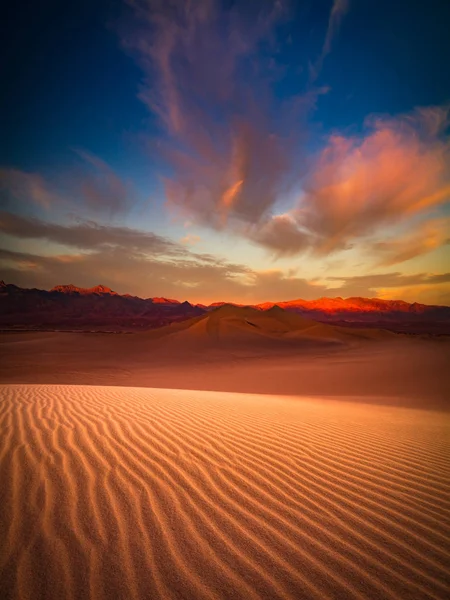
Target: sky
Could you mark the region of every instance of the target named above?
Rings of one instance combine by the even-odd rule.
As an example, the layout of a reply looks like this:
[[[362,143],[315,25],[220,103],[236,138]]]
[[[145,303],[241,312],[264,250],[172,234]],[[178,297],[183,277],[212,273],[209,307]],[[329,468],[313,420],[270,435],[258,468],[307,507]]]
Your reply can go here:
[[[196,302],[232,301],[240,303],[359,296],[450,305],[450,41],[450,3],[446,0],[129,0],[79,0],[75,4],[44,0],[39,3],[10,3],[1,25],[3,94],[0,103],[0,278],[11,284],[46,289],[69,282],[84,288],[103,283],[118,292],[146,297],[161,296]]]

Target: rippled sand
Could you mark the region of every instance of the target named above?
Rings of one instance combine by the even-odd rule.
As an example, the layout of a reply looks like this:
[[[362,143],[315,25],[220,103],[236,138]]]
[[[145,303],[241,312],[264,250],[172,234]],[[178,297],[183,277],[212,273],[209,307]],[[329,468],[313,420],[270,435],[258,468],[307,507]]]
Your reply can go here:
[[[340,400],[328,400],[235,393],[119,387],[51,385],[9,385],[0,387],[0,516],[4,541],[0,547],[2,598],[40,599],[103,598],[187,599],[220,598],[415,599],[448,597],[450,534],[450,438],[448,413]]]

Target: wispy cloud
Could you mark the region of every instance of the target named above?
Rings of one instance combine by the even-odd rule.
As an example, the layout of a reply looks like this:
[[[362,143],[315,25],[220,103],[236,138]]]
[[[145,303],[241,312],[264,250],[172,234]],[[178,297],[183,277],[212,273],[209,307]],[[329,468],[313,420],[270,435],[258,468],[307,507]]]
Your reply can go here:
[[[136,193],[132,183],[123,179],[101,158],[81,149],[77,149],[73,151],[81,160],[76,168],[68,166],[64,171],[59,173],[56,179],[46,178],[40,174],[26,172],[18,169],[8,168],[0,168],[0,207],[8,209],[25,209],[31,205],[45,210],[65,208],[66,210],[75,209],[79,212],[89,213],[93,215],[111,217],[125,214],[134,207],[136,200]]]
[[[138,251],[150,254],[158,254],[182,256],[186,254],[186,249],[180,245],[154,233],[127,228],[100,224],[94,221],[79,220],[71,224],[61,224],[44,221],[36,218],[26,217],[3,211],[0,215],[0,231],[4,234],[24,239],[42,239],[70,247],[88,251],[115,247],[130,251]]]
[[[349,9],[350,0],[333,0],[333,4],[330,13],[327,30],[321,54],[315,63],[310,66],[310,72],[311,80],[314,81],[319,75],[322,69],[325,58],[331,51],[333,42],[339,31],[343,17]]]
[[[14,207],[21,202],[30,203],[42,209],[48,210],[56,203],[58,203],[58,195],[51,190],[43,177],[37,173],[31,173],[11,168],[0,168],[0,206],[5,207]]]
[[[252,303],[270,300],[277,301],[298,298],[312,299],[321,296],[370,296],[397,297],[405,291],[413,297],[413,291],[425,295],[427,302],[444,302],[450,281],[450,273],[433,274],[423,273],[408,275],[397,272],[363,276],[333,276],[320,281],[301,278],[292,270],[284,271],[280,269],[257,270],[207,254],[195,252],[178,243],[153,233],[126,228],[100,225],[94,222],[83,222],[62,225],[0,213],[0,232],[21,239],[41,239],[66,245],[67,252],[60,254],[38,254],[0,248],[0,270],[3,279],[20,285],[48,288],[58,283],[71,282],[87,287],[102,283],[122,293],[130,292],[145,297],[156,295],[189,299],[197,302],[229,301]]]
[[[324,147],[317,157],[308,156],[307,115],[324,89],[314,89],[287,100],[283,108],[274,103],[266,63],[268,56],[274,59],[274,52],[261,52],[261,48],[270,48],[276,38],[277,26],[287,13],[280,2],[256,3],[244,14],[239,3],[229,10],[213,0],[205,0],[197,3],[161,2],[131,2],[138,14],[140,27],[133,28],[126,41],[138,57],[146,76],[140,97],[159,118],[164,134],[158,143],[158,154],[165,166],[164,187],[168,205],[184,219],[219,230],[227,229],[266,248],[275,256],[296,255],[309,250],[319,255],[326,255],[359,244],[385,227],[412,222],[404,242],[405,247],[377,246],[384,264],[394,264],[420,254],[445,242],[442,234],[423,233],[421,244],[412,244],[416,215],[425,216],[447,201],[450,194],[450,142],[446,131],[448,108],[434,107],[418,109],[407,115],[368,118],[363,134],[359,135],[335,132],[324,140]],[[349,4],[348,0],[334,0],[321,55],[316,65],[317,72],[331,48]],[[286,196],[294,187],[303,189],[302,197],[291,209],[286,209]]]
[[[74,150],[84,161],[81,176],[74,186],[79,192],[87,209],[98,214],[106,213],[110,216],[126,213],[134,204],[136,200],[136,195],[132,184],[122,178],[104,161],[100,157],[81,149]]]
[[[340,282],[340,286],[334,289],[334,295],[345,297],[357,296],[370,297],[379,297],[385,299],[402,299],[409,302],[421,302],[431,304],[450,305],[450,273],[435,274],[431,273],[418,273],[409,275],[398,272],[346,277],[330,277],[325,280],[331,283]]]
[[[81,222],[68,225],[62,225],[0,212],[0,232],[23,240],[40,239],[64,244],[67,249],[67,253],[44,255],[17,251],[9,249],[0,249],[0,268],[3,278],[19,285],[49,288],[59,282],[73,282],[88,287],[101,282],[123,293],[131,291],[141,296],[160,295],[210,302],[220,299],[226,301],[251,302],[261,301],[272,295],[274,287],[284,296],[301,295],[311,297],[320,292],[324,292],[325,288],[280,270],[256,271],[244,265],[233,263],[216,256],[192,251],[184,245],[152,233],[120,227],[106,226],[93,222]]]
[[[327,281],[334,282],[332,281],[341,282],[341,286],[348,292],[352,286],[356,290],[362,287],[365,289],[372,289],[392,287],[396,288],[406,286],[422,284],[437,284],[450,282],[450,273],[437,274],[421,273],[408,275],[397,271],[395,272],[346,277],[347,276],[338,276],[328,277]]]
[[[345,15],[349,8],[349,0],[334,0],[329,19],[328,27],[322,53],[325,57],[331,50],[331,45],[339,30],[343,16]]]
[[[280,103],[272,94],[271,81],[274,52],[268,51],[275,43],[277,26],[287,14],[282,2],[238,3],[226,11],[220,2],[206,0],[193,3],[167,2],[132,2],[138,18],[137,23],[125,37],[125,45],[134,53],[143,69],[145,77],[140,96],[152,112],[158,116],[163,135],[159,137],[155,157],[162,159],[167,175],[164,180],[168,205],[199,223],[218,229],[233,227],[237,223],[255,223],[266,216],[291,182],[299,178],[301,169],[298,163],[293,169],[293,155],[299,156],[305,135],[304,118],[322,90],[313,90]]]
[[[378,266],[383,267],[390,266],[410,260],[416,257],[430,252],[444,245],[450,244],[450,218],[441,217],[433,219],[426,220],[414,227],[412,233],[411,231],[394,239],[380,240],[369,245],[369,251],[379,258]]]

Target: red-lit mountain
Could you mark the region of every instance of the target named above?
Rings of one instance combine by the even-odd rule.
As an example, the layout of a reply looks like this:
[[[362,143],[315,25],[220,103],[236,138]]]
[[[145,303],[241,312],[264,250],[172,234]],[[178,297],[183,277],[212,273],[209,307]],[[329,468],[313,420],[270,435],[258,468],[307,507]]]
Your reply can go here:
[[[107,287],[100,285],[90,288],[80,288],[73,285],[58,285],[50,290],[26,289],[0,281],[0,327],[7,329],[59,329],[133,331],[154,328],[197,316],[226,304],[222,302],[216,302],[208,306],[192,304],[159,297],[143,299],[127,294],[121,295]],[[253,307],[262,310],[268,310],[275,306],[319,322],[332,323],[353,327],[377,327],[399,332],[424,333],[450,333],[450,307],[426,305],[395,300],[370,299],[357,297],[345,299],[338,297],[308,301],[300,299],[289,301],[261,303]]]
[[[385,300],[377,298],[370,298],[352,297],[344,299],[340,297],[334,298],[323,298],[309,301],[301,299],[274,303],[270,302],[259,304],[255,306],[261,310],[267,310],[276,305],[290,312],[294,312],[317,321],[357,327],[361,325],[387,329],[399,332],[424,333],[443,333],[450,334],[450,307],[427,305],[416,303],[410,303],[400,300]]]
[[[128,294],[120,295],[109,288],[101,285],[86,289],[77,287],[71,284],[56,286],[49,291],[34,289],[26,289],[13,285],[8,285],[0,281],[0,327],[10,329],[50,329],[79,330],[134,331],[155,328],[203,314],[204,310],[185,302],[161,298],[142,299]]]
[[[95,294],[96,295],[108,294],[109,295],[119,295],[106,286],[100,285],[90,288],[80,288],[71,284],[66,285],[58,285],[52,288],[49,292],[59,292],[67,294],[91,295]]]
[[[263,303],[256,306],[264,311],[276,305],[289,310],[304,311],[312,312],[317,311],[322,313],[338,315],[344,313],[388,313],[392,312],[409,313],[425,313],[430,309],[436,307],[415,303],[411,304],[400,300],[386,300],[375,298],[370,298],[352,297],[345,299],[339,297],[334,298],[322,298],[309,301],[301,299],[274,303],[272,302]]]

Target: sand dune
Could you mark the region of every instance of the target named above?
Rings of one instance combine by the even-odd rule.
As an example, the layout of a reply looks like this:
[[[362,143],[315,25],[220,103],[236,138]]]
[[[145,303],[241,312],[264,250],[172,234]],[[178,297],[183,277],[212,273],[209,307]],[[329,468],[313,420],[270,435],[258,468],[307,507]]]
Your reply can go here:
[[[159,335],[165,335],[177,344],[181,340],[185,341],[194,339],[220,343],[222,347],[226,343],[234,345],[247,343],[255,348],[260,347],[288,344],[292,346],[293,341],[309,343],[313,341],[320,344],[326,343],[331,344],[338,342],[350,344],[359,341],[361,337],[376,340],[394,339],[399,336],[383,330],[351,329],[317,322],[293,313],[289,313],[276,306],[267,311],[260,311],[251,307],[241,307],[225,305],[214,311],[188,321],[183,324],[178,324],[164,328]]]
[[[100,334],[52,332],[12,333],[0,335],[0,383],[8,383],[109,385],[191,389],[284,395],[356,397],[366,402],[376,397],[377,401],[426,408],[450,409],[450,382],[448,366],[450,359],[450,340],[445,338],[430,340],[397,336],[372,340],[370,336],[379,334],[374,330],[351,330],[351,342],[338,341],[324,344],[319,339],[325,325],[313,324],[298,332],[299,339],[291,343],[288,338],[298,334],[292,325],[276,340],[265,334],[253,333],[254,325],[244,325],[252,332],[242,334],[239,324],[236,340],[227,329],[234,330],[236,324],[219,323],[225,330],[225,342],[220,329],[218,336],[208,331],[208,319],[199,319],[195,322],[178,324],[170,332],[158,330],[143,334]],[[316,329],[316,340],[311,335],[311,329]]]
[[[448,597],[450,534],[450,442],[448,413],[344,402],[198,391],[82,386],[14,385],[0,387],[1,459],[0,481],[1,527],[5,537],[1,550],[2,598],[96,598],[202,598],[437,599]]]

